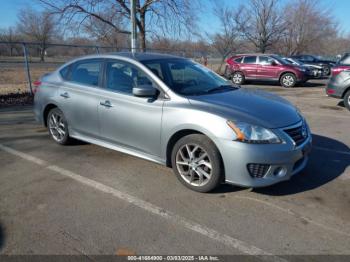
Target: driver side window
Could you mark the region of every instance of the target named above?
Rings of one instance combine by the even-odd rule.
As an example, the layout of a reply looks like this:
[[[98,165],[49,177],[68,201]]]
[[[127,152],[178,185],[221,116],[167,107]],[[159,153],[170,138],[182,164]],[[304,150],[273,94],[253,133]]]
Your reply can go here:
[[[106,83],[105,85],[108,90],[119,92],[132,95],[132,88],[141,85],[152,85],[152,82],[148,76],[142,71],[138,68],[133,65],[123,61],[114,60],[116,61],[108,61],[106,65]]]

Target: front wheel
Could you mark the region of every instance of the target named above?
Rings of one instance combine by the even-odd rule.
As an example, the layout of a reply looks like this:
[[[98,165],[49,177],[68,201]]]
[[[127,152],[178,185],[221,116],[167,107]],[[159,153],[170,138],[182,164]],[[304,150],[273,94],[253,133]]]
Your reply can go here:
[[[50,110],[50,111],[47,118],[47,125],[49,132],[49,133],[53,140],[59,144],[64,145],[68,144],[71,142],[71,138],[69,136],[68,129],[68,125],[66,120],[61,110],[57,108],[54,108]]]
[[[347,92],[344,97],[344,104],[346,108],[350,111],[350,90],[348,91]]]
[[[280,79],[280,84],[284,87],[288,88],[293,87],[296,85],[297,80],[294,74],[290,73],[287,73],[283,75],[282,76]]]
[[[209,192],[219,186],[222,181],[224,176],[224,172],[220,154],[214,143],[210,139],[203,135],[197,134],[182,137],[175,145],[172,152],[172,166],[175,174],[182,184],[191,189],[198,192]]]
[[[323,66],[323,71],[325,76],[329,76],[331,72],[331,68],[328,66]]]

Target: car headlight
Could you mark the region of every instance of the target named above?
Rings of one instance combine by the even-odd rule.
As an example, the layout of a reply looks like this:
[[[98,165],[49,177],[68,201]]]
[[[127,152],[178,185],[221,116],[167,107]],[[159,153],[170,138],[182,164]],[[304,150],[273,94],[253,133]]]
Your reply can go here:
[[[243,122],[239,122],[227,121],[228,126],[233,130],[236,136],[234,140],[247,143],[260,144],[273,144],[280,143],[282,142],[280,138],[270,130],[262,127],[248,124]]]

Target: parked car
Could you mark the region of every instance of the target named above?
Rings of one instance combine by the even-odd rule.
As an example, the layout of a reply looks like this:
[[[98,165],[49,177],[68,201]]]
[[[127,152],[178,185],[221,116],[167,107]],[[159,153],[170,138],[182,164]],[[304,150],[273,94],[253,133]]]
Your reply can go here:
[[[307,72],[306,68],[292,64],[284,60],[280,57],[276,55],[258,54],[248,54],[244,55],[237,55],[227,59],[226,77],[232,79],[233,83],[239,85],[243,84],[246,80],[271,81],[279,82],[283,87],[294,87],[298,83],[307,81],[308,79],[306,74]]]
[[[325,59],[321,59],[315,56],[311,55],[295,55],[290,57],[298,60],[304,63],[322,66],[325,77],[326,76],[330,75],[331,71],[331,69],[335,64],[335,62],[330,60]]]
[[[315,65],[309,64],[304,63],[296,59],[287,57],[283,57],[284,60],[293,64],[299,66],[306,68],[307,72],[308,78],[320,78],[324,75],[322,66]]]
[[[345,70],[350,70],[350,53],[345,53],[339,60],[336,65],[332,68],[332,76],[335,76],[341,72]]]
[[[37,85],[34,101],[34,110],[36,119],[47,127],[53,140],[62,145],[66,145],[74,138],[126,153],[172,167],[180,182],[191,189],[201,192],[206,192],[214,189],[222,182],[249,187],[259,187],[271,185],[289,179],[305,167],[311,146],[311,133],[305,120],[294,106],[278,96],[260,91],[242,89],[205,67],[188,59],[163,54],[137,53],[114,53],[116,54],[87,56],[67,63],[54,72],[43,77]]]
[[[346,71],[342,71],[336,75],[331,77],[326,88],[326,92],[328,96],[333,97],[340,99],[343,99],[345,107],[350,110],[350,70],[344,70]]]

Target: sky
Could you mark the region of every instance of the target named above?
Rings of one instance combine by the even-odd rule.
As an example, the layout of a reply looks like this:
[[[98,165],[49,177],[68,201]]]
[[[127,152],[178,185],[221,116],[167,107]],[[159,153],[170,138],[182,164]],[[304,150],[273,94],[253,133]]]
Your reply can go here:
[[[18,10],[30,6],[34,9],[41,9],[41,7],[37,0],[0,0],[0,28],[5,28],[16,24]],[[346,34],[350,33],[350,0],[319,0],[320,8],[325,8],[331,10],[335,19],[339,23],[341,32]],[[214,33],[220,30],[220,26],[218,21],[212,13],[213,7],[213,0],[200,0],[203,4],[203,13],[199,16],[201,28],[204,28],[205,31],[209,33]],[[219,3],[234,5],[238,5],[246,0],[215,0]],[[281,0],[282,2],[288,0]]]

